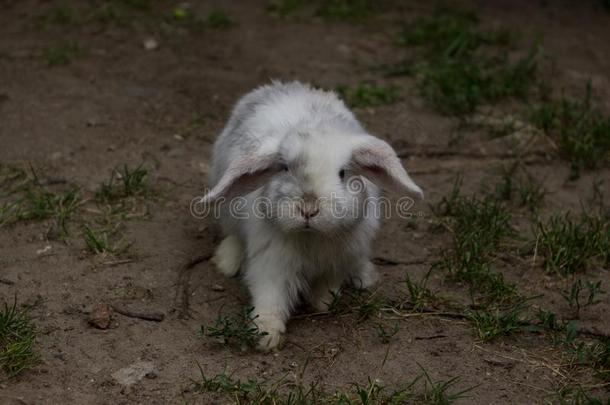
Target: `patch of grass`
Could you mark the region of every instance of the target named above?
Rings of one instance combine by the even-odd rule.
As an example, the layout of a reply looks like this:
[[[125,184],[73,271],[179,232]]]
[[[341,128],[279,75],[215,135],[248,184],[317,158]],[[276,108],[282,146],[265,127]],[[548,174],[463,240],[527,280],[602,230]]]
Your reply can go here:
[[[124,6],[125,7],[133,10],[146,11],[150,10],[153,2],[152,0],[111,0],[113,1]]]
[[[72,62],[73,59],[83,54],[84,52],[83,48],[75,40],[64,40],[47,48],[44,55],[46,64],[50,66],[67,65]]]
[[[393,2],[386,0],[319,0],[308,2],[301,0],[272,0],[267,2],[266,7],[268,12],[283,18],[294,16],[299,12],[299,16],[310,18],[313,17],[320,17],[328,21],[344,21],[361,23],[374,16],[386,10],[388,5]]]
[[[244,401],[244,403],[262,404],[273,403],[264,401],[267,398],[271,399],[278,396],[277,392],[274,388],[268,389],[256,380],[252,379],[243,382],[238,379],[234,379],[232,375],[228,375],[225,371],[211,378],[206,377],[200,365],[201,380],[196,383],[196,389],[203,392],[220,392],[225,394],[231,398],[235,398],[237,403]]]
[[[85,16],[83,16],[83,20],[87,22],[95,22],[104,25],[114,24],[114,25],[122,27],[129,26],[130,22],[133,18],[128,11],[127,11],[121,6],[120,2],[114,1],[109,2],[105,2],[87,12]]]
[[[78,207],[82,202],[81,192],[78,188],[73,186],[63,190],[55,192],[42,185],[34,169],[30,167],[29,171],[18,167],[0,166],[0,198],[7,199],[0,202],[0,227],[13,224],[20,221],[41,220],[53,218],[56,222],[54,230],[57,236],[64,237],[68,235],[67,223],[76,212]]]
[[[3,203],[0,207],[0,226],[11,224],[21,221],[38,220],[53,218],[56,220],[56,230],[59,236],[64,238],[68,233],[67,224],[81,202],[81,195],[79,189],[73,187],[64,192],[56,193],[50,191],[41,185],[33,171],[34,178],[28,180],[21,185],[20,190],[21,194],[13,201]]]
[[[104,231],[94,230],[88,225],[84,225],[83,232],[83,237],[88,248],[92,253],[96,254],[100,254],[108,252],[112,252],[114,249],[110,245],[108,239],[108,232]]]
[[[149,200],[154,198],[158,195],[157,190],[153,189],[150,183],[150,173],[142,164],[134,168],[125,165],[112,171],[109,179],[101,183],[94,195],[94,200],[97,205],[98,215],[96,222],[101,226],[98,231],[93,232],[99,237],[99,241],[104,242],[104,233],[107,242],[105,252],[116,256],[126,252],[132,244],[131,242],[124,243],[124,237],[120,235],[123,221],[138,218],[146,218],[150,216],[149,205]],[[95,251],[100,249],[96,245],[95,238],[85,230],[83,235],[90,250]],[[110,238],[117,242],[110,243]]]
[[[53,217],[57,219],[58,228],[61,233],[66,234],[68,233],[66,226],[67,221],[75,211],[81,199],[79,191],[75,188],[71,189],[64,193],[56,194],[49,191],[41,187],[37,187],[27,191],[24,198],[21,200],[17,217],[18,220],[36,220],[49,218]]]
[[[524,329],[524,323],[523,314],[528,308],[525,300],[521,300],[506,308],[497,307],[476,311],[472,311],[469,315],[470,320],[472,321],[477,331],[478,337],[483,341],[490,341],[498,337],[510,335],[515,333]]]
[[[454,59],[445,57],[435,62],[421,65],[415,70],[420,78],[418,85],[422,96],[443,114],[460,116],[473,113],[480,104],[496,102],[510,97],[525,98],[535,82],[537,71],[536,52],[531,52],[526,56],[514,63],[509,62],[507,56],[499,58],[464,60]]]
[[[514,184],[516,181],[515,175],[517,170],[517,165],[513,165],[508,167],[502,167],[501,171],[502,175],[500,182],[495,185],[494,195],[497,200],[504,201],[510,201],[512,198],[514,190]]]
[[[177,28],[193,32],[199,32],[208,28],[213,29],[224,29],[232,26],[235,22],[223,9],[219,8],[212,9],[207,15],[200,15],[189,3],[182,3],[166,11],[159,13],[152,7],[153,2],[148,0],[105,0],[101,1],[82,2],[74,6],[66,5],[59,5],[48,12],[37,17],[37,25],[43,29],[47,29],[53,26],[60,26],[64,28],[72,28],[72,32],[78,33],[82,28],[93,25],[103,28],[110,26],[125,28],[139,32],[145,31],[159,35],[168,35],[175,34]],[[47,60],[52,64],[66,64],[81,51],[73,46],[59,45],[48,51]]]
[[[187,29],[190,31],[200,32],[208,28],[218,29],[219,28],[227,28],[234,24],[233,20],[221,9],[216,9],[210,12],[207,17],[199,16],[192,8],[181,5],[174,8],[171,13],[171,17],[168,22],[172,25],[182,27]]]
[[[18,203],[14,202],[3,202],[0,206],[0,227],[10,222],[13,217],[14,219],[14,213],[18,211]]]
[[[533,178],[528,176],[528,178],[524,181],[519,182],[517,186],[517,190],[520,205],[528,208],[530,212],[537,213],[544,204],[547,192],[543,187],[533,180]]]
[[[172,25],[180,26],[192,31],[202,31],[207,28],[216,29],[223,29],[231,27],[235,24],[234,20],[223,10],[219,8],[213,10],[205,17],[199,16],[192,8],[180,5],[176,7],[172,10],[171,17],[169,21]]]
[[[448,49],[454,43],[463,47],[462,51],[474,49],[482,39],[474,30],[476,24],[478,19],[475,13],[469,10],[450,9],[443,5],[438,5],[430,17],[422,17],[404,25],[399,41],[403,45],[421,46],[426,45],[430,47],[428,51],[433,55],[441,53]],[[455,42],[457,38],[461,38],[460,42]]]
[[[496,184],[493,194],[498,201],[514,201],[521,207],[526,207],[531,213],[537,213],[543,205],[546,195],[545,189],[538,183],[534,179],[527,171],[518,162],[510,166],[501,168],[501,178],[500,182]]]
[[[400,39],[400,44],[423,47],[423,51],[418,59],[418,63],[411,66],[403,65],[401,70],[407,73],[414,73],[418,79],[418,86],[423,97],[444,114],[462,116],[474,112],[479,105],[513,97],[525,98],[537,81],[537,61],[538,51],[536,47],[520,59],[513,61],[509,58],[507,49],[515,43],[515,34],[505,29],[494,31],[482,31],[477,28],[478,20],[476,14],[471,11],[439,6],[430,17],[421,18],[405,26]]]
[[[606,381],[610,380],[610,338],[606,337],[594,344],[590,347],[589,354],[589,359],[590,365],[595,372],[598,377]]]
[[[581,386],[565,386],[552,395],[551,399],[552,403],[556,403],[562,405],[610,405],[610,399],[605,400],[602,398],[595,397],[585,391],[585,389]]]
[[[562,348],[569,357],[565,363],[572,369],[586,367],[591,369],[596,376],[604,381],[610,380],[610,338],[602,336],[595,340],[588,339],[584,340],[578,338],[581,332],[576,321],[572,320],[568,321],[559,321],[554,313],[541,310],[538,313],[538,325],[528,324],[534,330],[551,332],[554,345]],[[572,387],[568,386],[568,391],[564,392],[570,395],[566,398],[572,398]],[[569,401],[563,402],[559,403],[589,403],[587,402],[573,402]],[[563,393],[561,391],[556,394]]]
[[[329,306],[329,312],[335,314],[343,314],[356,312],[358,316],[358,322],[362,322],[379,313],[383,307],[393,304],[387,298],[380,295],[376,291],[372,292],[362,289],[343,289],[341,293],[333,294],[333,300]]]
[[[395,321],[392,325],[391,329],[387,329],[385,325],[381,323],[376,324],[376,328],[377,336],[383,344],[389,344],[392,339],[400,330],[399,323]]]
[[[427,287],[427,283],[432,270],[432,267],[420,281],[412,281],[409,275],[407,273],[405,281],[412,306],[414,311],[419,311],[430,306],[434,303],[438,301],[438,299]]]
[[[103,24],[114,24],[118,26],[135,28],[141,25],[150,12],[152,8],[152,1],[148,0],[111,0],[103,3],[100,6],[89,11],[87,17],[87,21],[96,21]]]
[[[27,368],[33,366],[37,361],[38,357],[33,348],[36,336],[35,328],[28,315],[27,309],[18,309],[15,301],[12,306],[5,305],[3,310],[0,310],[0,367],[10,376],[15,376]]]
[[[426,68],[422,73],[422,79],[419,83],[420,94],[426,99],[442,113],[459,115],[473,112],[482,100],[481,88],[483,80],[480,76],[480,69],[474,65],[467,65],[450,61],[435,66],[432,68]]]
[[[80,24],[81,20],[78,11],[66,4],[61,4],[56,6],[49,12],[45,14],[38,16],[37,21],[38,24],[41,28],[46,29],[51,25],[70,26]]]
[[[374,379],[369,378],[367,385],[361,385],[357,383],[353,385],[352,392],[339,391],[329,398],[326,402],[342,404],[358,404],[393,403],[400,403],[413,398],[412,387],[410,384],[404,389],[387,393],[387,389]]]
[[[558,317],[556,313],[540,309],[539,308],[536,314],[537,322],[530,323],[532,330],[534,331],[550,333],[552,339],[553,345],[566,347],[571,351],[580,332],[579,331],[577,323],[573,320],[567,321]]]
[[[546,223],[539,221],[535,228],[536,241],[532,242],[537,246],[537,253],[545,259],[544,266],[547,271],[564,275],[568,275],[585,270],[596,265],[607,267],[610,265],[610,219],[589,215],[584,213],[577,219],[573,219],[570,213],[553,215]]]
[[[137,25],[142,18],[142,13],[149,12],[151,8],[151,2],[148,0],[108,0],[101,2],[90,2],[85,5],[79,3],[79,7],[73,7],[67,4],[61,4],[56,6],[48,12],[37,17],[37,25],[43,29],[48,29],[55,25],[63,27],[79,27],[93,23],[99,23],[103,25],[112,24],[123,27],[129,27]]]
[[[352,392],[337,392],[328,398],[324,403],[341,405],[346,404],[396,404],[413,403],[429,405],[441,405],[450,404],[459,399],[465,398],[467,393],[471,391],[474,387],[467,388],[460,391],[455,392],[456,385],[459,383],[459,377],[455,377],[447,380],[441,380],[437,381],[433,380],[427,371],[420,365],[423,372],[414,379],[395,390],[391,391],[374,380],[370,379],[367,385],[354,384]]]
[[[441,260],[434,266],[445,270],[450,278],[456,281],[465,283],[469,288],[471,297],[474,302],[476,294],[484,294],[480,298],[485,301],[494,302],[514,299],[517,295],[515,287],[505,282],[501,273],[492,272],[491,265],[495,252],[499,250],[501,241],[505,238],[514,234],[510,226],[511,215],[503,204],[499,202],[491,195],[487,195],[482,198],[474,196],[467,197],[460,195],[461,179],[457,178],[450,196],[443,198],[438,204],[431,206],[432,211],[453,234],[453,247],[441,252]]]
[[[451,6],[444,2],[439,2],[430,16],[421,17],[404,25],[398,42],[402,45],[419,46],[426,46],[425,53],[428,57],[435,58],[440,55],[453,56],[460,56],[474,52],[482,46],[503,46],[510,47],[515,45],[517,38],[517,34],[505,28],[492,31],[483,31],[477,28],[479,20],[477,15],[473,10]]]
[[[78,209],[89,200],[83,200],[81,190],[75,186],[63,187],[58,190],[42,184],[33,168],[29,172],[20,168],[0,166],[0,227],[14,224],[21,221],[29,221],[54,219],[55,223],[46,236],[64,238],[69,235],[69,222],[75,218],[78,222],[83,220],[83,211]],[[104,226],[100,229],[94,229],[84,222],[83,236],[88,247],[92,252],[120,254],[129,248],[129,244],[123,245],[120,241],[111,245],[108,239],[117,232],[123,219],[147,216],[148,211],[134,212],[141,198],[150,198],[153,194],[149,182],[149,172],[140,165],[134,169],[125,166],[113,172],[110,179],[102,184],[94,196],[99,209],[96,221]]]
[[[450,404],[459,399],[465,398],[467,393],[474,389],[474,387],[467,388],[456,393],[449,393],[449,390],[454,388],[459,381],[459,377],[455,377],[444,381],[433,381],[426,370],[420,365],[425,379],[424,392],[419,398],[423,404],[437,405]]]
[[[73,189],[61,194],[55,194],[42,190],[38,193],[35,191],[31,191],[26,194],[27,207],[19,213],[19,219],[43,219],[49,217],[56,217],[59,232],[63,235],[67,235],[67,220],[71,217],[80,201],[80,195],[78,189]]]
[[[543,330],[554,332],[560,330],[561,328],[558,321],[557,316],[554,312],[548,311],[541,309],[539,309],[536,315],[538,321],[537,325]]]
[[[341,86],[337,87],[337,91],[349,106],[356,108],[363,107],[370,107],[391,104],[398,100],[398,90],[394,87],[387,87],[381,86],[371,83],[362,82],[354,87]]]
[[[434,204],[430,204],[430,209],[436,218],[441,219],[448,217],[455,216],[459,211],[458,207],[462,198],[461,193],[462,179],[461,175],[457,175],[455,179],[451,192],[447,195],[442,197],[440,201]]]
[[[109,254],[116,256],[123,254],[132,246],[133,242],[126,242],[122,234],[122,225],[124,220],[149,217],[148,199],[158,196],[151,186],[149,172],[142,164],[134,168],[124,165],[112,171],[109,179],[102,182],[94,195],[94,200],[97,205],[97,214],[96,223],[101,225],[95,229],[84,223],[83,236],[88,249],[94,254]]]
[[[246,351],[255,346],[260,338],[267,333],[260,331],[254,323],[254,319],[252,315],[253,308],[249,307],[242,314],[230,316],[222,314],[219,314],[213,324],[207,327],[202,326],[200,330],[200,335],[211,338],[223,345],[227,345],[237,347],[242,351]]]
[[[32,183],[32,176],[29,175],[27,170],[17,166],[6,165],[0,164],[0,198],[7,197],[25,189]]]
[[[102,183],[95,195],[96,202],[107,203],[115,202],[121,199],[140,196],[147,197],[150,195],[150,176],[148,170],[141,164],[132,170],[126,164],[121,168],[112,171],[110,179]]]
[[[575,311],[577,317],[579,316],[581,308],[586,308],[597,304],[602,301],[598,300],[599,295],[604,293],[601,288],[601,281],[594,282],[590,281],[585,282],[584,287],[582,280],[579,279],[574,282],[569,290],[561,291],[561,295],[566,301],[571,309]],[[584,297],[580,294],[585,293]]]
[[[329,0],[321,2],[321,3],[316,12],[317,15],[329,20],[362,21],[382,11],[383,11],[385,1],[375,0]]]
[[[610,338],[603,337],[596,341],[592,342],[588,342],[578,339],[579,335],[579,330],[575,321],[571,321],[566,324],[564,331],[565,335],[560,342],[564,349],[571,357],[571,365],[588,367],[595,373],[597,377],[606,380],[610,379]]]
[[[583,99],[572,99],[564,97],[558,100],[547,102],[535,107],[531,115],[532,122],[557,141],[560,150],[564,158],[571,162],[571,179],[578,178],[582,169],[595,169],[607,161],[610,151],[610,117],[605,117],[592,103],[592,88],[589,81]]]
[[[312,405],[316,404],[339,405],[369,405],[378,404],[395,405],[409,403],[413,403],[429,405],[448,405],[459,399],[464,398],[474,387],[464,389],[456,391],[459,377],[439,381],[433,380],[426,370],[420,366],[423,372],[413,380],[394,390],[383,386],[375,379],[369,379],[367,384],[353,384],[351,390],[339,390],[333,393],[326,392],[318,387],[317,382],[306,385],[302,382],[302,374],[293,382],[287,380],[287,376],[282,377],[278,380],[269,384],[262,383],[255,379],[249,379],[245,381],[235,378],[225,371],[210,378],[206,376],[200,366],[201,379],[195,382],[196,390],[203,392],[215,392],[222,393],[235,404],[246,403],[260,405]]]
[[[281,17],[286,17],[291,15],[298,11],[305,4],[305,0],[272,0],[267,3],[266,7],[268,12],[275,14]]]
[[[598,378],[607,381],[610,377],[610,338],[603,336],[596,340],[592,341],[589,339],[583,340],[578,338],[581,332],[576,321],[558,321],[555,314],[547,311],[540,311],[538,314],[539,321],[537,326],[543,330],[550,331],[552,336],[554,345],[562,347],[569,357],[566,362],[571,368],[584,367],[590,368]]]
[[[228,28],[234,25],[235,23],[233,19],[229,17],[229,16],[224,10],[220,9],[213,9],[208,15],[206,19],[206,24],[209,28],[216,29],[221,29]]]

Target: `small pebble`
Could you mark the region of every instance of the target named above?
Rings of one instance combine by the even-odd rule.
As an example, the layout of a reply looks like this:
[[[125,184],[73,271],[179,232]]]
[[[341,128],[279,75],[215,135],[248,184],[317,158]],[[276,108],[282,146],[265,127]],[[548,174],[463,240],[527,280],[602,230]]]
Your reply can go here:
[[[52,248],[52,246],[50,245],[46,245],[45,247],[40,249],[36,250],[36,254],[40,255],[41,254],[49,252]]]
[[[112,313],[112,309],[107,305],[103,303],[99,303],[93,306],[90,312],[88,320],[91,325],[99,329],[103,330],[108,329],[111,323]]]
[[[143,41],[144,50],[151,51],[158,49],[159,45],[159,43],[153,38],[148,38]]]

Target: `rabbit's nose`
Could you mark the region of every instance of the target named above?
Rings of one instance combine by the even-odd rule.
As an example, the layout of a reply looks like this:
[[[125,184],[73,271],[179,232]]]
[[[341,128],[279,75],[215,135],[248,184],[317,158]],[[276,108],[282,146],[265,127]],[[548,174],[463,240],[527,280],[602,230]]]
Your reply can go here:
[[[305,201],[300,207],[300,212],[302,216],[306,219],[309,219],[315,216],[319,213],[319,209],[316,204],[315,201]]]

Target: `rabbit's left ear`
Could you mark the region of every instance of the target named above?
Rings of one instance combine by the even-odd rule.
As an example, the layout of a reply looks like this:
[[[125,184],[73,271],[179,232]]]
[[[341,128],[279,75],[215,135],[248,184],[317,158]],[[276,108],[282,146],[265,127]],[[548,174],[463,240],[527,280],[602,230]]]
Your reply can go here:
[[[372,136],[366,136],[363,140],[356,145],[352,154],[352,162],[364,177],[376,184],[397,191],[406,191],[416,196],[420,199],[423,199],[423,191],[410,177],[402,165],[396,153],[388,143]]]

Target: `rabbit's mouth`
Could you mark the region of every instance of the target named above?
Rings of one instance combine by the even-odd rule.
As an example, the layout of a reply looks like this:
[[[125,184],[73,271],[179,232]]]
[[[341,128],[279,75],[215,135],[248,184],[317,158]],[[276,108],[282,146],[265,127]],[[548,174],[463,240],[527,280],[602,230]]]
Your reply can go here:
[[[309,222],[305,222],[302,228],[302,231],[307,232],[311,232],[315,230],[311,225]]]
[[[311,221],[307,220],[297,229],[298,232],[303,233],[311,233],[316,232],[319,230],[314,227]]]

